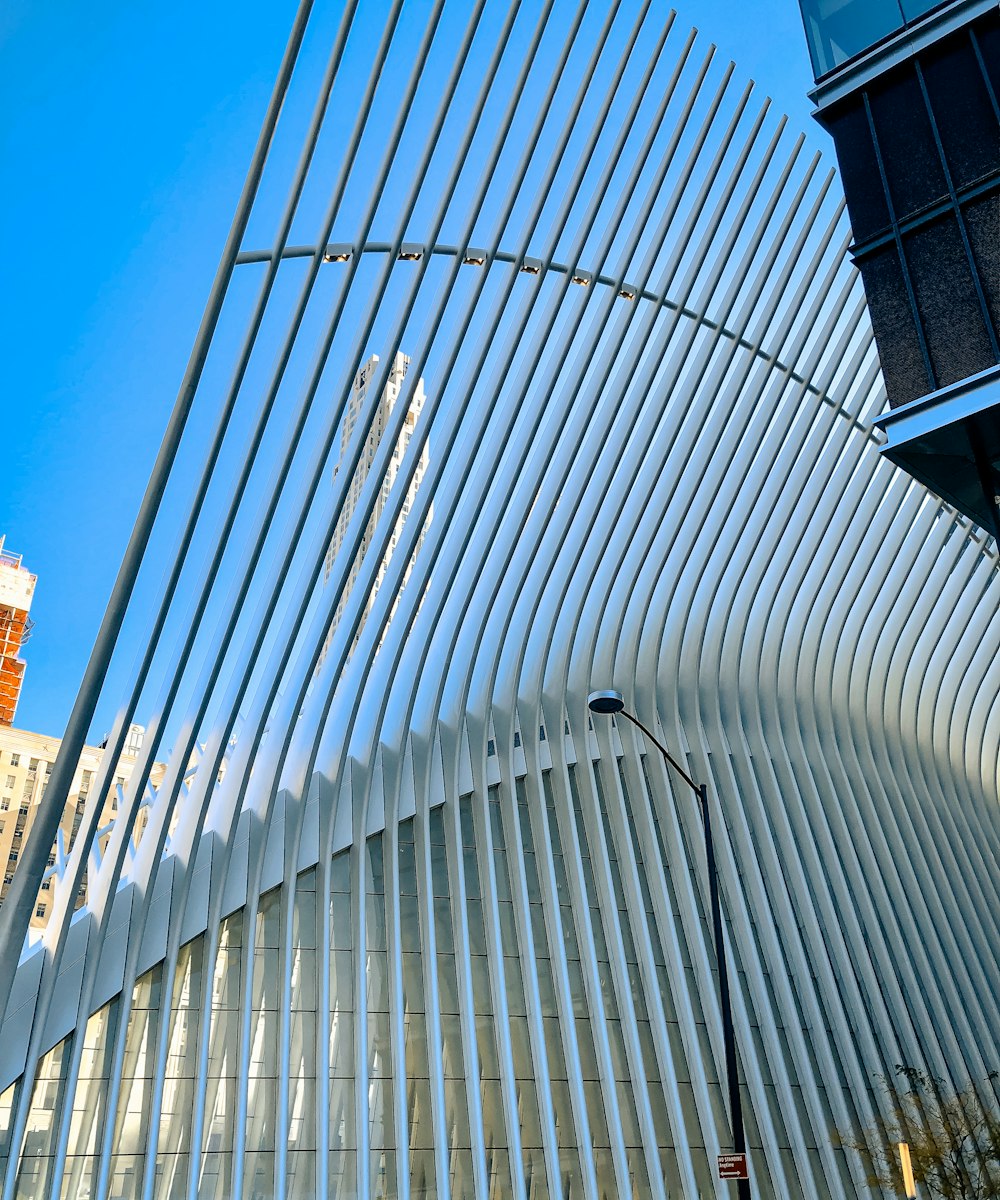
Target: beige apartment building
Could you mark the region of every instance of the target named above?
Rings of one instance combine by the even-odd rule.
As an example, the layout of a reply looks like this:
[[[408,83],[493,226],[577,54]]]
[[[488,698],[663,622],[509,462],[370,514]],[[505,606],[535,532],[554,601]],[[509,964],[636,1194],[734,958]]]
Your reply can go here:
[[[0,725],[0,863],[4,872],[0,884],[0,906],[5,898],[17,866],[19,854],[26,843],[60,748],[61,739]],[[69,853],[83,816],[88,795],[95,784],[104,751],[102,747],[86,745],[83,749],[60,825],[59,836],[49,855],[49,868],[54,875],[58,858]],[[116,769],[113,788],[104,806],[100,827],[109,826],[116,817],[123,790],[131,776],[141,749],[144,731],[141,725],[132,725]],[[31,927],[39,929],[46,925],[51,909],[49,897],[53,887],[51,875],[42,880]],[[151,772],[151,783],[155,788],[163,778],[165,763],[155,763]],[[138,814],[135,838],[140,839],[148,816],[148,809],[142,808]],[[79,907],[86,901],[86,886],[84,882],[75,907]]]

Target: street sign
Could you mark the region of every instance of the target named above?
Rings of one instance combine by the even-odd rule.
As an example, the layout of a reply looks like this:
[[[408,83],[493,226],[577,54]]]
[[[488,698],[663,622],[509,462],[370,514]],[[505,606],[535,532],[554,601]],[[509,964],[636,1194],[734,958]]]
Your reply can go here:
[[[718,1163],[719,1179],[749,1180],[746,1153],[719,1155],[717,1159]]]

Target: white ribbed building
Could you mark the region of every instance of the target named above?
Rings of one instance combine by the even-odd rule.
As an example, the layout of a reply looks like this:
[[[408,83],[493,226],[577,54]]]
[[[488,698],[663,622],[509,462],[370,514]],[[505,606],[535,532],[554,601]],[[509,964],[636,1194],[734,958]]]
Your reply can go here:
[[[108,762],[134,718],[148,729],[111,838],[88,875],[88,908],[72,912],[111,773],[96,778],[42,944],[24,947],[33,859],[0,914],[0,1172],[4,1197],[454,1200],[725,1200],[716,1156],[733,1148],[701,826],[692,795],[633,726],[588,714],[588,692],[611,687],[710,793],[754,1200],[860,1200],[872,1196],[860,1163],[835,1145],[831,1130],[869,1121],[886,1101],[876,1077],[904,1061],[960,1087],[1000,1064],[1000,580],[996,548],[980,530],[880,458],[872,420],[885,399],[835,175],[710,46],[654,4],[487,3],[387,7],[306,3],[297,18],[208,310],[246,301],[247,343],[212,347],[248,362],[261,310],[284,335],[265,386],[233,392],[200,373],[206,342],[198,343],[159,460],[191,486],[191,512],[169,511],[169,543],[145,508],[124,571],[164,578],[159,610],[135,612],[149,655],[116,644],[120,591],[95,649],[94,674],[120,690]],[[427,395],[386,500],[380,493],[410,408],[394,404],[355,498],[352,489],[401,344]],[[280,116],[304,141],[283,209],[267,152]],[[181,439],[196,386],[205,404],[234,405],[232,430]],[[139,848],[128,838],[162,739],[173,742]],[[343,454],[338,435],[371,344],[381,347]],[[297,52],[310,20],[330,45],[327,67]],[[86,689],[64,744],[83,738],[97,692]],[[244,244],[248,219],[262,206],[274,245]],[[201,480],[232,507],[195,521]],[[66,774],[57,762],[45,800],[54,812]],[[252,478],[230,444],[264,456]],[[132,711],[138,694],[157,696],[152,717]],[[233,441],[260,420],[267,437]],[[123,653],[134,674],[108,671]]]

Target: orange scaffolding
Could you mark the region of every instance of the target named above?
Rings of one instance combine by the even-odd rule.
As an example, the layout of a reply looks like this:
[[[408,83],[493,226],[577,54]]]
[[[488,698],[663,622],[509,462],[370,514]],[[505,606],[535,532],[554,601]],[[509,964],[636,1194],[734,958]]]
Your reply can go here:
[[[22,566],[22,556],[4,551],[4,537],[0,535],[0,725],[12,725],[24,677],[25,663],[19,653],[31,634],[32,624],[28,614],[37,577]]]

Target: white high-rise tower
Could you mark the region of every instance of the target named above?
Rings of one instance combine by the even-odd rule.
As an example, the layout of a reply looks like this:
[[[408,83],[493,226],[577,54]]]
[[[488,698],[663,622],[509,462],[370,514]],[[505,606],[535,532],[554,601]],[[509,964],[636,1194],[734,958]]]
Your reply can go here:
[[[390,417],[401,393],[410,360],[407,355],[397,352],[369,429],[363,451],[326,557],[324,579],[329,580],[335,558],[342,546],[349,524],[358,504],[377,449],[388,426]],[[381,517],[425,401],[423,380],[419,379],[413,393],[403,426],[373,505],[360,547],[354,559],[324,646],[323,657],[342,616],[344,607],[360,573],[362,562],[372,543],[376,526]],[[390,541],[366,605],[358,634],[368,618],[428,464],[428,447],[425,443]],[[341,436],[341,463],[366,402],[368,390],[376,373],[379,357],[373,354],[356,374]],[[403,587],[412,569],[412,559],[404,576]]]

